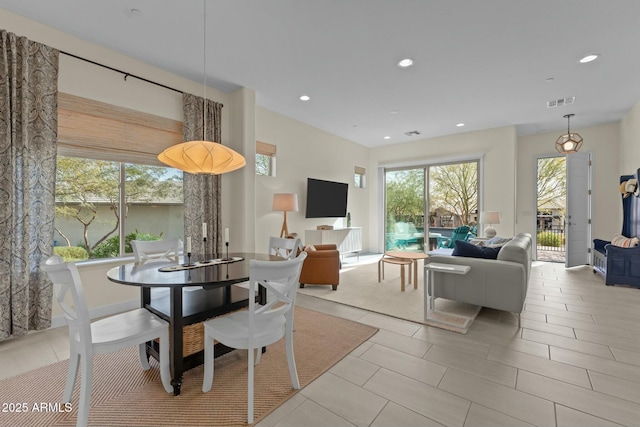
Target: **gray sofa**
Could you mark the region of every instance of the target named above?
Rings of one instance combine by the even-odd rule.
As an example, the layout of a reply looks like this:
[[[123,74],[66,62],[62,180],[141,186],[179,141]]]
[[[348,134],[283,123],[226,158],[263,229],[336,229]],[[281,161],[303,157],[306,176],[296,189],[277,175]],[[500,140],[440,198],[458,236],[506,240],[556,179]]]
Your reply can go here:
[[[501,248],[496,259],[486,259],[456,256],[436,255],[431,256],[427,259],[428,263],[451,264],[470,266],[470,271],[465,275],[445,273],[437,271],[433,273],[434,280],[433,293],[434,298],[443,298],[515,313],[520,314],[523,309],[528,287],[532,260],[532,239],[530,234],[522,233],[517,235]],[[430,276],[425,273],[425,281]]]

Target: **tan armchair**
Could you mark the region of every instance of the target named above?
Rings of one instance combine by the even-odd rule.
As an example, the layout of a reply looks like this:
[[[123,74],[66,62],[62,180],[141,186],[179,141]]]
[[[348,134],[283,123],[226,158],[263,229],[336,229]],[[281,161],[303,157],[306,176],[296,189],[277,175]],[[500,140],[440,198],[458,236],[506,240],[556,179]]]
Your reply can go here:
[[[314,246],[316,250],[307,250],[307,257],[304,262],[300,276],[300,287],[304,288],[305,284],[324,285],[331,285],[333,290],[337,290],[339,284],[340,260],[340,254],[335,244],[320,244]]]

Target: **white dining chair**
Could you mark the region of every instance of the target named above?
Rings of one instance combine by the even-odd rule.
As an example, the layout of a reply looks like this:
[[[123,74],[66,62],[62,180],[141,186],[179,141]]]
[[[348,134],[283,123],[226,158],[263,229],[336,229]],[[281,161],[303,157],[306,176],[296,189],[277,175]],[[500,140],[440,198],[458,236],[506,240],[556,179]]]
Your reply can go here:
[[[264,305],[257,304],[254,298],[249,298],[249,309],[233,313],[229,316],[214,318],[204,322],[204,361],[205,365],[202,390],[207,393],[212,387],[214,372],[214,339],[228,347],[248,350],[248,424],[253,423],[254,365],[255,359],[259,359],[262,347],[272,344],[285,337],[286,356],[293,388],[300,389],[293,350],[293,316],[299,277],[303,262],[307,253],[302,253],[292,260],[276,261],[250,261],[250,295],[261,285],[267,288],[273,297]],[[272,283],[286,283],[285,288],[274,287]]]
[[[70,402],[76,379],[79,363],[82,363],[80,396],[76,426],[87,426],[91,395],[93,371],[93,356],[97,354],[106,354],[137,345],[139,349],[140,362],[144,370],[151,369],[143,345],[148,341],[160,338],[159,355],[161,381],[167,393],[172,393],[169,362],[169,323],[145,309],[141,308],[104,318],[92,323],[84,297],[82,283],[75,263],[64,263],[61,257],[54,255],[41,264],[41,269],[47,273],[53,284],[57,301],[63,311],[69,329],[70,353],[69,365],[63,397],[63,403]],[[71,304],[67,303],[69,292],[71,296]]]
[[[147,241],[141,240],[133,240],[130,242],[136,262],[142,263],[151,260],[168,260],[178,262],[180,251],[182,247],[182,241],[178,238],[170,238],[162,240]]]
[[[268,251],[269,255],[279,256],[286,259],[294,259],[298,254],[298,250],[302,250],[303,247],[300,238],[290,239],[271,236],[269,239],[269,247]],[[249,281],[234,284],[234,286],[249,290]]]
[[[182,244],[182,240],[178,238],[167,238],[169,239],[148,241],[142,240],[131,240],[131,245],[134,254],[135,262],[141,264],[148,262],[170,261],[178,263]],[[149,290],[151,298],[159,298],[168,295],[170,289],[166,288],[153,288]],[[193,286],[189,287],[184,287],[183,291],[189,292],[204,289],[200,286]]]
[[[288,238],[282,238],[270,236],[269,241],[269,254],[279,256],[286,259],[292,259],[298,256],[298,250],[302,250],[302,244],[299,238],[292,239]]]

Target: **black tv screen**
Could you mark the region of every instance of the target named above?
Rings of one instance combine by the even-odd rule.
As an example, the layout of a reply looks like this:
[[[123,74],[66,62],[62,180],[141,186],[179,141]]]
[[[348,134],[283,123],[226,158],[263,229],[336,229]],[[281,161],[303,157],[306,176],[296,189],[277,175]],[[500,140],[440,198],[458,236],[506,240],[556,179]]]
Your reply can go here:
[[[348,184],[336,182],[308,178],[307,187],[307,195],[306,218],[344,217],[347,215],[347,206]]]

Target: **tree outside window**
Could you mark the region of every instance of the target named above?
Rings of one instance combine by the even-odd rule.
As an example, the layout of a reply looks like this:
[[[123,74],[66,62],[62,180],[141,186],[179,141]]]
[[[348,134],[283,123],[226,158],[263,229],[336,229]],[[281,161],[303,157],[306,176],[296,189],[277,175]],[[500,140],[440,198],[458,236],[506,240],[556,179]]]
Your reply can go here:
[[[183,224],[182,211],[183,202],[182,189],[182,172],[166,167],[115,162],[72,157],[58,156],[56,183],[56,201],[55,238],[59,252],[76,254],[73,258],[103,258],[121,256],[120,251],[120,228],[126,230],[125,254],[131,252],[129,241],[134,238],[149,240],[157,239],[168,235],[181,236]],[[120,208],[120,191],[124,192],[124,209]],[[121,172],[125,178],[124,182],[120,181]],[[63,247],[76,249],[59,249]]]
[[[255,157],[256,171],[256,175],[269,176],[276,176],[276,145],[271,144],[260,141],[256,141],[256,153]]]

